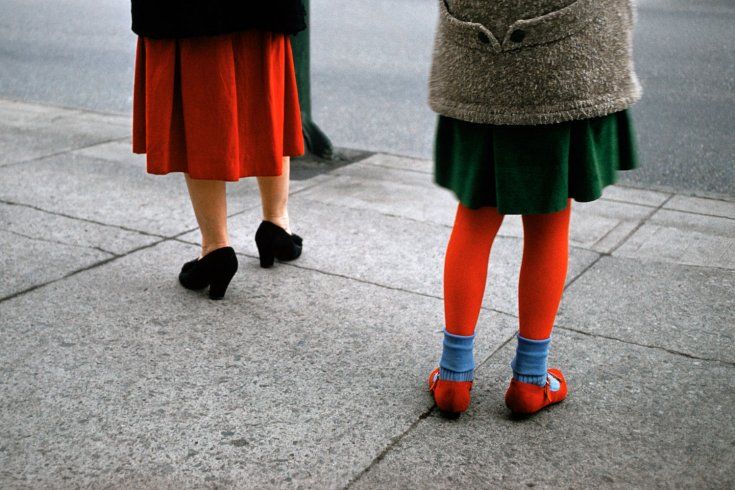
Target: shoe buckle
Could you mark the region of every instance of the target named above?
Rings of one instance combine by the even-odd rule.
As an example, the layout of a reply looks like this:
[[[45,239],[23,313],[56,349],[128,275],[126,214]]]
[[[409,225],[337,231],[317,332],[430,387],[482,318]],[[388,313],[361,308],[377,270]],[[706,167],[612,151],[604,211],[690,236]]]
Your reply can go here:
[[[433,377],[432,381],[430,385],[430,391],[433,391],[435,388],[438,382],[439,378],[439,373],[437,372]]]

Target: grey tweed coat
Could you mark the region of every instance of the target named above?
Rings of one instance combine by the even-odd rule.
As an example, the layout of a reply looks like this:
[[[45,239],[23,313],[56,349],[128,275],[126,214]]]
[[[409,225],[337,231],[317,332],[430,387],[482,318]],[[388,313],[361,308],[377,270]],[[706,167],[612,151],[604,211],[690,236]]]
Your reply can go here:
[[[634,0],[439,0],[440,16],[431,70],[429,104],[435,112],[457,119],[478,123],[506,125],[534,125],[597,117],[626,109],[641,97],[641,89],[632,63],[632,30],[634,22]]]

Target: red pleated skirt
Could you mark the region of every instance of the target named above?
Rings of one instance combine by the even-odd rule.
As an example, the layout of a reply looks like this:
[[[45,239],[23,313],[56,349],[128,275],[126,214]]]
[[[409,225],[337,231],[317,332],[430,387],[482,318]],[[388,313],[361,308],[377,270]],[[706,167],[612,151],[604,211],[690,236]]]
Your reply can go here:
[[[233,181],[252,176],[277,176],[281,174],[283,156],[300,156],[304,151],[299,102],[290,39],[285,35],[253,30],[213,37],[156,40],[142,37],[138,41],[135,74],[133,121],[133,152],[147,154],[147,171],[153,174],[184,172],[196,179]]]

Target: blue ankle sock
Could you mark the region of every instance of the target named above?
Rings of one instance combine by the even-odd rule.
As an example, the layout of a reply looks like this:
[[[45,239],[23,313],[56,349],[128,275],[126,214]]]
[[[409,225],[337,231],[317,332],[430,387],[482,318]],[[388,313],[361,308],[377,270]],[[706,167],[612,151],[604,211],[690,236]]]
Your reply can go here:
[[[463,336],[451,334],[444,329],[443,353],[439,364],[440,368],[439,379],[453,381],[472,381],[474,373],[474,358],[473,354],[474,346],[474,335],[470,336]]]
[[[540,340],[527,339],[517,335],[518,342],[515,357],[511,363],[514,378],[520,382],[535,384],[542,387],[546,385],[548,376],[547,369],[547,359],[551,341],[551,338]],[[554,387],[560,384],[551,376],[551,390],[555,392]]]

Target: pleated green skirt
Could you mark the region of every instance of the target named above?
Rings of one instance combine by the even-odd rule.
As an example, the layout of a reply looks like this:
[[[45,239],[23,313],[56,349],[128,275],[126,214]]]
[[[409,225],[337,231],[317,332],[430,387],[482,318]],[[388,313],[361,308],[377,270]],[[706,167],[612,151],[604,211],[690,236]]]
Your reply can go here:
[[[616,182],[618,171],[634,169],[639,165],[634,131],[629,110],[602,117],[548,125],[524,126],[507,126],[479,124],[439,116],[435,144],[435,180],[437,184],[454,192],[463,205],[470,208],[496,207],[501,214],[540,214],[556,212],[565,209],[569,198],[583,203],[599,199],[604,188]]]

